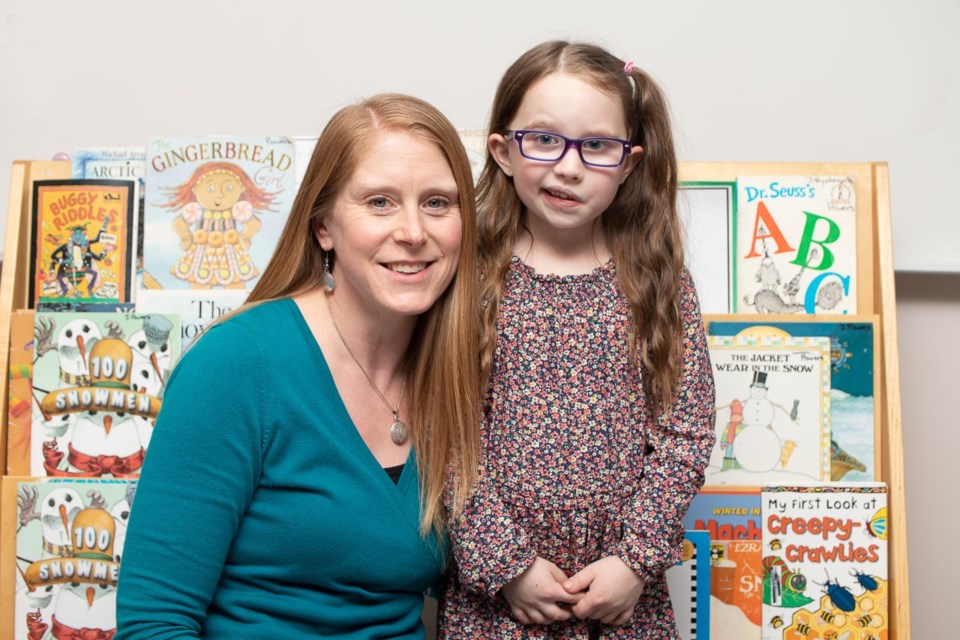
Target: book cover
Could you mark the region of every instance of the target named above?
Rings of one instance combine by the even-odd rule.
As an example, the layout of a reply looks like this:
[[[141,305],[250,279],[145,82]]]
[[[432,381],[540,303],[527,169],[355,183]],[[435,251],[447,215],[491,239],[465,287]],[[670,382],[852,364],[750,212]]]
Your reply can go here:
[[[853,176],[763,176],[759,177],[737,177],[738,193],[736,262],[738,299],[734,311],[744,313],[825,313],[844,314],[857,312],[856,201]]]
[[[710,335],[739,335],[822,336],[830,338],[830,424],[831,436],[830,481],[874,481],[880,454],[878,431],[875,426],[879,421],[876,399],[879,393],[879,376],[875,375],[879,354],[878,332],[876,328],[877,317],[870,315],[826,316],[783,316],[756,318],[745,321],[739,318],[706,315],[704,319]]]
[[[6,463],[6,474],[22,476],[30,475],[30,460],[29,453],[31,422],[34,322],[34,310],[15,310],[10,317],[10,348],[8,364],[7,450]]]
[[[133,301],[136,263],[137,185],[136,181],[116,180],[46,180],[34,182],[30,256],[31,272],[29,286],[33,308],[42,303],[59,303],[74,306],[90,303],[116,304]]]
[[[716,443],[705,472],[707,485],[757,485],[767,483],[805,483],[830,480],[830,340],[824,337],[803,338],[768,336],[731,337],[710,335],[708,341],[716,388]]]
[[[49,638],[111,638],[116,631],[115,603],[118,577],[129,515],[135,492],[135,481],[119,479],[67,479],[6,477],[4,481],[5,499],[15,487],[15,499],[3,502],[15,512],[12,518],[4,517],[5,531],[14,532],[13,553],[4,553],[5,580],[12,580],[12,637],[16,640],[35,640]]]
[[[31,424],[31,475],[98,477],[104,475],[123,477],[138,475],[162,401],[164,385],[180,352],[180,318],[172,314],[37,313],[35,317],[33,388],[34,409]]]
[[[294,199],[294,144],[286,137],[216,137],[198,138],[153,138],[148,141],[144,233],[145,237],[143,287],[169,289],[252,288],[273,254]]]
[[[107,179],[138,180],[141,198],[143,194],[146,155],[144,147],[98,147],[77,149],[71,154],[71,177],[75,179]]]
[[[687,530],[684,535],[683,548],[680,562],[666,571],[665,575],[672,602],[679,636],[683,640],[710,640],[710,538],[708,532],[700,530]]]
[[[763,539],[763,640],[783,640],[797,638],[848,638],[885,640],[888,636],[889,617],[886,488],[878,483],[842,483],[827,486],[807,487],[766,486],[762,488]]]
[[[240,307],[244,302],[248,294],[247,290],[220,290],[213,289],[204,291],[190,290],[142,290],[138,296],[136,309],[138,313],[174,313],[180,316],[181,324],[181,351],[185,353],[188,348],[202,333],[208,325],[224,314]]]
[[[716,488],[706,486],[693,500],[684,519],[684,528],[707,531],[710,541],[709,553],[710,561],[710,620],[709,629],[710,637],[719,640],[760,638],[762,606],[762,575],[761,504],[759,487]]]
[[[696,287],[702,313],[730,313],[734,307],[733,301],[736,297],[736,281],[733,274],[734,263],[731,251],[736,230],[736,182],[682,182],[679,189],[677,206],[685,230],[684,251],[687,265]]]
[[[145,193],[145,162],[146,156],[144,147],[93,147],[74,150],[71,156],[71,176],[76,179],[130,179],[138,181],[138,216],[136,259],[136,279],[142,275],[143,237],[143,209]],[[139,288],[139,280],[134,287]]]

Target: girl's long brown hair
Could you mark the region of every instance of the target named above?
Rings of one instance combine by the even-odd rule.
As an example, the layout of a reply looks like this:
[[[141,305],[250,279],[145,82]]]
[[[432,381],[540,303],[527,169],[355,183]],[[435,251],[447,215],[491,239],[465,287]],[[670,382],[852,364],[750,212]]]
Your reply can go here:
[[[321,220],[331,212],[336,195],[365,154],[374,151],[375,136],[382,132],[405,132],[435,144],[446,157],[458,187],[462,224],[459,267],[452,281],[430,310],[420,317],[406,357],[410,368],[411,407],[410,428],[421,480],[421,533],[441,532],[446,518],[443,499],[448,473],[453,486],[449,488],[454,517],[462,508],[476,475],[479,448],[478,305],[476,243],[476,215],[472,174],[466,153],[454,126],[435,108],[422,100],[401,94],[380,94],[336,112],[320,135],[288,219],[271,260],[244,305],[231,315],[241,312],[250,305],[283,297],[291,297],[318,288],[323,267],[323,252],[313,232]]]
[[[658,85],[645,73],[592,44],[549,41],[526,51],[506,72],[496,91],[488,134],[505,134],[516,114],[528,89],[540,79],[557,71],[576,75],[602,91],[621,100],[631,143],[643,147],[643,154],[602,217],[606,239],[615,259],[618,281],[632,309],[631,351],[646,371],[645,378],[657,412],[668,410],[676,397],[682,356],[682,326],[679,307],[680,288],[684,270],[681,224],[676,210],[677,168],[667,103]],[[484,382],[489,378],[496,341],[496,317],[513,248],[524,223],[524,209],[511,180],[488,153],[478,184],[479,239],[482,312],[481,361]]]

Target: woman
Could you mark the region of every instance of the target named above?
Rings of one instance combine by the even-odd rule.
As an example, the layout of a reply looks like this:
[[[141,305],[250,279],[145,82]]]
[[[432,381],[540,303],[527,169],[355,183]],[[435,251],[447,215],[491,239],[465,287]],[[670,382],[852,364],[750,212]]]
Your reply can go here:
[[[477,463],[477,382],[475,221],[471,170],[456,131],[438,111],[420,100],[400,95],[380,95],[336,113],[321,135],[272,260],[243,308],[215,325],[185,355],[171,377],[135,501],[125,545],[118,597],[118,640],[180,638],[424,637],[420,617],[424,591],[434,584],[443,568],[442,501],[448,471],[452,469],[453,512],[461,509]]]

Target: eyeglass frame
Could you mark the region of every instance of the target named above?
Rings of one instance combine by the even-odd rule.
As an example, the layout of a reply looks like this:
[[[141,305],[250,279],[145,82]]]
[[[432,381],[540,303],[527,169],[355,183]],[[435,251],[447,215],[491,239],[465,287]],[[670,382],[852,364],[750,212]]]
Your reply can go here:
[[[505,132],[507,140],[516,140],[518,144],[518,150],[524,158],[539,162],[558,162],[563,159],[570,147],[576,147],[583,165],[600,168],[615,168],[622,165],[631,152],[633,145],[627,140],[612,137],[596,136],[591,136],[583,138],[570,138],[555,132],[543,130],[509,130]],[[559,156],[554,159],[535,158],[527,155],[523,150],[522,138],[528,134],[544,134],[556,137],[564,141],[564,147]],[[623,152],[620,160],[615,164],[599,164],[587,160],[584,156],[581,144],[593,140],[612,141],[623,145]]]

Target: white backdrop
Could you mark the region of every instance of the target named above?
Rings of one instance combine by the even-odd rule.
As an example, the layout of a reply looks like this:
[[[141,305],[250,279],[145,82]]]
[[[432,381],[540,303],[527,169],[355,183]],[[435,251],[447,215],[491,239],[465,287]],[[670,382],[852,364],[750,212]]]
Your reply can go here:
[[[890,162],[898,270],[960,272],[960,252],[954,248],[960,225],[949,184],[960,175],[958,69],[960,65],[960,4],[952,0],[846,0],[689,2],[526,0],[462,3],[451,0],[314,2],[291,0],[168,0],[152,3],[123,0],[0,0],[0,224],[5,225],[10,163],[15,159],[43,159],[84,146],[141,146],[150,135],[259,134],[316,135],[336,108],[379,91],[399,91],[425,98],[443,110],[459,128],[482,128],[499,75],[522,51],[545,39],[560,37],[595,41],[651,72],[663,84],[674,109],[679,153],[682,160]]]

